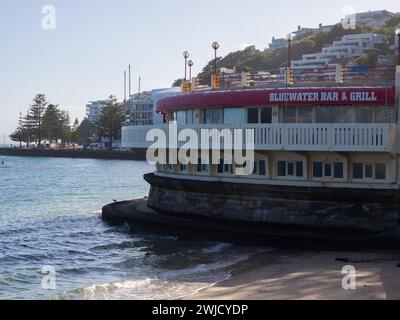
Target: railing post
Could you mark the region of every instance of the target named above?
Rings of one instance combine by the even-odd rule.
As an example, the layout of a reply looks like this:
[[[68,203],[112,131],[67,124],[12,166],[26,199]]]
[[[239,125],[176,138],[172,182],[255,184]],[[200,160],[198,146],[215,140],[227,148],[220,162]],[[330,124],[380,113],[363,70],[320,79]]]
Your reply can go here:
[[[249,86],[248,77],[249,74],[246,72],[241,72],[241,85],[242,87],[246,87]]]
[[[336,70],[335,81],[338,83],[343,83],[344,81],[344,67],[342,65],[338,64],[336,64]]]

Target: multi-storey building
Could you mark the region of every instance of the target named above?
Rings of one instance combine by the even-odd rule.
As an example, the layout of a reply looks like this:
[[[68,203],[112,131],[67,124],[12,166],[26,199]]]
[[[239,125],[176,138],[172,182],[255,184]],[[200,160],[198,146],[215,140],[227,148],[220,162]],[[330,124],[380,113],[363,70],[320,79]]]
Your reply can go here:
[[[366,52],[376,50],[377,45],[384,44],[384,35],[371,33],[366,34],[356,34],[343,36],[341,40],[333,42],[331,46],[322,49],[322,52],[309,54],[304,54],[301,60],[292,61],[292,67],[299,68],[320,68],[328,66],[333,59],[354,58],[359,57]]]
[[[86,115],[88,120],[93,123],[96,123],[99,119],[101,115],[102,111],[107,105],[109,102],[109,100],[100,100],[96,101],[92,101],[88,104],[86,106]]]

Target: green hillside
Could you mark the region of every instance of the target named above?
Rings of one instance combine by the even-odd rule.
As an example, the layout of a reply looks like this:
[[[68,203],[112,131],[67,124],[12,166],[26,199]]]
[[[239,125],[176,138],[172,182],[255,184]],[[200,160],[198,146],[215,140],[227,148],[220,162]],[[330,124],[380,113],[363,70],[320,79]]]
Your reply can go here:
[[[378,52],[371,52],[359,58],[357,62],[361,65],[368,65],[375,64],[377,55],[389,53],[387,43],[394,44],[395,31],[396,27],[400,22],[400,14],[398,14],[387,23],[386,27],[379,29],[372,29],[365,26],[360,26],[354,30],[344,30],[341,24],[335,25],[332,30],[315,35],[311,34],[301,36],[296,38],[292,43],[292,59],[295,60],[301,59],[303,54],[320,52],[322,48],[331,45],[333,41],[339,40],[345,35],[352,34],[373,32],[385,34],[386,43],[380,47]],[[271,52],[260,51],[253,46],[250,46],[244,50],[233,52],[222,58],[219,58],[219,67],[234,68],[239,72],[243,71],[251,72],[277,70],[281,67],[287,67],[288,48],[281,48]],[[210,61],[203,69],[203,71],[198,75],[204,85],[208,83],[214,67],[214,61]]]

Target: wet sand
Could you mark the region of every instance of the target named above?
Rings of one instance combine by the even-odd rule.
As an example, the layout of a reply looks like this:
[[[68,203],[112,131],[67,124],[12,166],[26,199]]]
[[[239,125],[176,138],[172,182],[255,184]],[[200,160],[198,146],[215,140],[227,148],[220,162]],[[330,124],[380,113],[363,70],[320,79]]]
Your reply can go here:
[[[229,280],[219,283],[213,287],[202,290],[196,294],[185,297],[186,300],[377,300],[400,300],[400,253],[366,252],[327,252],[303,251],[293,252],[276,250],[271,252],[260,254],[252,257],[246,262],[236,265],[232,271],[232,276]],[[345,276],[342,272],[343,267],[351,265],[356,269],[356,290],[343,290],[342,281]]]

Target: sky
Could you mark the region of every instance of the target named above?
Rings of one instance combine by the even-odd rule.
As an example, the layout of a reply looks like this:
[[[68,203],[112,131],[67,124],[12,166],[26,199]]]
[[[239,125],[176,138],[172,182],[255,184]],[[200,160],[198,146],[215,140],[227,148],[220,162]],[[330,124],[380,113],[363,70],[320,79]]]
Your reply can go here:
[[[171,0],[27,0],[0,0],[0,145],[3,141],[3,136],[11,133],[16,126],[20,112],[25,113],[36,93],[44,93],[49,101],[69,111],[72,118],[84,119],[86,102],[93,100],[103,99],[112,94],[123,99],[123,71],[127,69],[128,64],[132,64],[132,91],[138,91],[138,77],[142,76],[142,90],[170,87],[174,79],[183,77],[184,69],[183,51],[188,50],[194,63],[194,74],[200,72],[202,68],[213,57],[212,42],[217,40],[221,46],[218,54],[222,56],[250,45],[264,50],[273,36],[282,37],[295,30],[298,26],[317,27],[319,23],[328,24],[338,23],[348,10],[364,11],[385,9],[395,12],[400,11],[400,2],[396,0],[338,0],[334,1],[306,0],[299,1],[287,0],[272,1],[264,0],[209,0],[193,1]],[[55,29],[43,29],[43,22],[48,22],[48,12],[42,13],[43,7],[51,5],[55,10]]]

